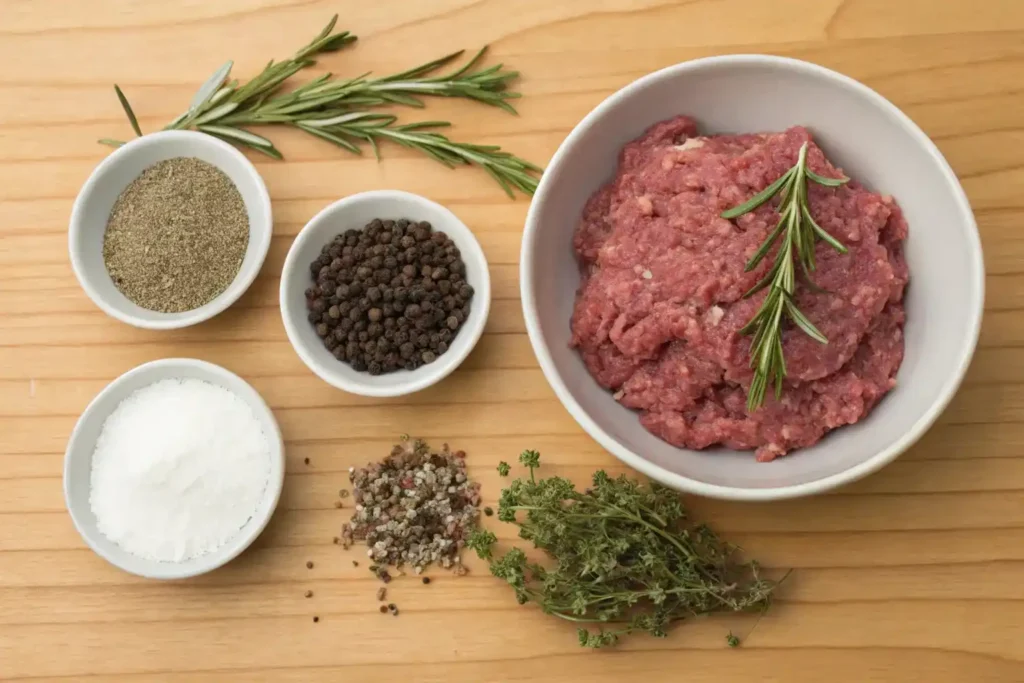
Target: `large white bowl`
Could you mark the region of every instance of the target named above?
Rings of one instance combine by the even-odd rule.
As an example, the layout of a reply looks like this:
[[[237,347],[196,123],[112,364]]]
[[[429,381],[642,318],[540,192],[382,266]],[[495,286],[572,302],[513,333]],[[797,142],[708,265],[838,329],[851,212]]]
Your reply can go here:
[[[65,500],[75,526],[89,547],[110,563],[126,571],[146,578],[163,579],[181,579],[212,571],[238,556],[255,540],[267,525],[278,503],[283,485],[285,469],[283,440],[276,421],[270,409],[253,387],[238,376],[215,364],[189,358],[172,358],[153,361],[136,367],[111,382],[88,405],[73,430],[66,449],[63,479]],[[216,551],[181,562],[163,562],[144,558],[130,554],[100,532],[90,502],[92,459],[96,443],[105,421],[120,403],[135,391],[161,380],[191,378],[206,381],[229,390],[248,404],[261,426],[270,446],[270,466],[268,483],[258,506],[249,520],[230,541]]]
[[[983,307],[984,269],[976,223],[958,179],[933,143],[909,118],[876,92],[845,76],[813,64],[781,57],[739,55],[696,59],[650,74],[615,93],[585,117],[561,145],[543,176],[527,217],[521,257],[521,291],[527,331],[544,373],[563,404],[590,435],[628,465],[678,490],[719,498],[750,500],[781,499],[818,493],[863,477],[889,463],[918,439],[946,407],[960,383],[977,343]],[[906,294],[906,353],[896,387],[863,422],[836,430],[818,444],[769,463],[756,463],[751,452],[683,450],[662,442],[640,426],[637,414],[621,406],[591,378],[576,351],[569,348],[569,321],[580,277],[571,239],[586,199],[615,174],[619,150],[653,123],[681,114],[694,116],[705,133],[774,132],[800,123],[809,127],[832,161],[870,188],[895,196],[911,227],[905,249],[912,279]]]
[[[395,397],[420,391],[442,380],[455,370],[474,348],[483,332],[489,312],[491,296],[490,276],[484,252],[472,232],[453,212],[429,199],[407,192],[392,190],[379,190],[360,193],[339,200],[320,211],[300,232],[290,248],[282,271],[279,296],[281,313],[288,338],[301,359],[314,373],[333,386],[352,393],[372,397]],[[305,292],[314,282],[309,270],[310,263],[320,256],[322,248],[337,235],[349,229],[361,229],[374,218],[398,220],[403,219],[430,222],[434,230],[446,233],[459,249],[466,268],[465,279],[474,289],[469,314],[448,349],[435,360],[412,371],[402,370],[376,376],[357,371],[334,357],[317,335],[307,316]]]
[[[74,273],[89,298],[108,315],[136,327],[161,330],[182,328],[202,322],[225,310],[245,292],[255,279],[266,257],[272,238],[272,213],[269,195],[262,179],[251,162],[238,150],[229,144],[206,134],[188,131],[163,131],[136,138],[114,151],[97,166],[81,189],[74,203],[69,226],[69,254]],[[203,306],[184,312],[166,313],[143,308],[130,300],[117,289],[106,269],[103,258],[103,239],[111,210],[120,193],[148,167],[165,160],[181,156],[197,158],[215,166],[229,177],[241,194],[247,211],[249,224],[249,241],[240,269],[233,280],[223,292]]]

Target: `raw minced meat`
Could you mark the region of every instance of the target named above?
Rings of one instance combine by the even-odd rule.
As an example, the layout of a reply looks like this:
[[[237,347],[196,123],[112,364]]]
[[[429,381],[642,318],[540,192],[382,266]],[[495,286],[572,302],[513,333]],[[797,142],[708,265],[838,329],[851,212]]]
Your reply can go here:
[[[571,322],[572,338],[592,376],[625,406],[639,410],[642,425],[674,446],[700,449],[718,445],[739,449],[756,449],[759,460],[770,460],[793,449],[813,444],[831,429],[861,420],[893,385],[903,356],[903,292],[909,276],[902,248],[908,224],[893,198],[869,191],[854,181],[833,189],[809,183],[809,207],[816,221],[849,249],[841,255],[822,242],[817,245],[815,282],[825,293],[798,285],[795,297],[798,307],[830,341],[823,346],[796,328],[782,332],[788,376],[779,402],[770,390],[764,406],[751,414],[746,408],[746,396],[753,373],[749,366],[750,337],[738,332],[760,308],[765,292],[744,300],[742,295],[764,276],[773,259],[767,257],[753,272],[744,272],[745,265],[779,220],[775,200],[731,222],[719,214],[749,199],[794,166],[800,147],[808,141],[808,167],[822,176],[841,177],[802,126],[781,133],[699,136],[692,118],[680,117],[657,124],[622,150],[617,176],[589,199],[573,241],[582,269],[582,280]]]

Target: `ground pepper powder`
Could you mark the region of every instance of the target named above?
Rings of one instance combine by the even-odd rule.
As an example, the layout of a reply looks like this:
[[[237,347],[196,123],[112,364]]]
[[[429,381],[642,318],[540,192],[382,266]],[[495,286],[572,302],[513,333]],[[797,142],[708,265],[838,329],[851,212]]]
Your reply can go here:
[[[117,289],[129,299],[143,308],[166,313],[189,311],[209,303],[228,287],[239,271],[247,249],[249,236],[248,216],[242,196],[228,176],[211,164],[192,157],[176,157],[152,165],[130,183],[114,203],[105,231],[103,249],[104,264]]]

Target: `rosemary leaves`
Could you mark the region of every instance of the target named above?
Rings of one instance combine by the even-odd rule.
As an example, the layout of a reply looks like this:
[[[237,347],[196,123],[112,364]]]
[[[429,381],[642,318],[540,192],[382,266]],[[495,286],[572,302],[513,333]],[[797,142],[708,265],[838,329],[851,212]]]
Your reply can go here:
[[[690,525],[677,493],[657,484],[643,484],[623,476],[613,479],[601,470],[594,474],[591,488],[579,493],[570,481],[560,477],[536,478],[540,457],[536,451],[524,451],[519,461],[529,469],[529,478],[515,480],[501,492],[498,515],[500,520],[518,525],[520,537],[531,542],[552,560],[549,566],[528,561],[524,551],[514,547],[501,556],[494,555],[495,534],[482,530],[475,531],[467,544],[490,564],[491,573],[511,584],[519,604],[536,603],[544,612],[579,625],[578,637],[582,646],[597,648],[614,644],[622,636],[641,631],[664,638],[670,626],[687,618],[711,612],[766,611],[777,584],[762,577],[756,562],[737,562],[734,547],[721,541],[706,525]],[[498,471],[504,476],[510,468],[503,462]]]
[[[781,396],[786,370],[782,341],[782,323],[784,316],[810,337],[823,344],[829,341],[797,307],[793,299],[797,277],[795,264],[799,264],[805,279],[812,287],[811,274],[815,269],[815,246],[819,238],[840,253],[846,253],[846,248],[813,220],[808,204],[807,180],[828,187],[836,187],[847,182],[847,178],[825,178],[807,168],[807,142],[799,150],[797,163],[778,179],[746,202],[722,213],[722,218],[733,219],[752,211],[776,196],[780,196],[778,224],[746,264],[747,273],[755,269],[781,239],[773,263],[767,274],[744,295],[748,298],[768,287],[768,293],[759,310],[740,331],[753,336],[750,365],[755,372],[748,394],[748,409],[751,413],[762,405],[768,385],[773,384],[777,398]]]
[[[374,107],[394,105],[423,108],[423,96],[453,97],[473,100],[515,114],[510,101],[521,96],[507,88],[519,72],[505,70],[502,64],[478,68],[486,48],[451,73],[437,73],[464,54],[461,50],[403,72],[375,79],[366,74],[345,80],[326,73],[288,92],[281,92],[286,82],[300,71],[315,64],[316,55],[342,49],[357,39],[348,32],[333,33],[337,14],[312,41],[282,62],[271,61],[262,72],[245,84],[230,78],[232,62],[225,63],[199,88],[188,109],[163,128],[197,130],[278,159],[284,158],[270,140],[247,129],[253,125],[275,125],[296,128],[358,155],[365,143],[379,157],[378,142],[389,141],[421,152],[450,167],[462,165],[478,166],[490,175],[510,197],[515,189],[530,195],[536,190],[540,168],[495,146],[454,141],[436,131],[451,124],[443,121],[426,121],[402,124],[394,114],[372,111]],[[115,91],[136,135],[143,134],[132,109],[120,88],[115,85]],[[119,140],[103,139],[99,142],[112,145],[125,144]]]

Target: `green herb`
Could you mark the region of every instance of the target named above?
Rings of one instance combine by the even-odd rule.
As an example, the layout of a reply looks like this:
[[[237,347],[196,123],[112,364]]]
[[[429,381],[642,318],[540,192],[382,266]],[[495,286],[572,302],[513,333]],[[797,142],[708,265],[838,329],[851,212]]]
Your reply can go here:
[[[540,455],[535,451],[525,451],[519,461],[529,468],[529,479],[516,479],[501,493],[498,518],[519,525],[519,535],[552,558],[551,566],[529,562],[521,548],[512,548],[500,557],[494,554],[496,536],[490,531],[476,530],[467,543],[489,562],[492,574],[510,583],[520,604],[535,602],[544,612],[581,625],[578,632],[581,645],[594,648],[614,644],[621,636],[640,631],[664,637],[670,625],[692,616],[719,611],[764,611],[769,606],[776,583],[761,577],[757,563],[737,561],[734,547],[721,541],[707,526],[690,524],[677,493],[657,484],[642,484],[623,476],[613,479],[601,470],[594,474],[592,488],[578,493],[571,482],[561,477],[536,478]]]
[[[509,476],[510,470],[510,466],[507,462],[501,461],[498,465],[497,469],[500,476],[505,477]]]
[[[786,317],[809,336],[822,344],[829,341],[797,307],[793,299],[796,283],[795,261],[799,264],[805,278],[812,287],[811,274],[815,269],[815,246],[818,240],[823,240],[839,253],[846,253],[846,248],[813,220],[808,206],[807,179],[825,187],[836,187],[847,182],[848,178],[825,178],[809,170],[806,159],[808,144],[804,143],[799,151],[797,163],[777,180],[746,202],[722,213],[722,218],[733,219],[754,210],[778,194],[780,198],[778,224],[747,263],[745,270],[749,272],[756,268],[781,238],[772,267],[744,296],[749,297],[766,288],[770,289],[759,310],[739,332],[753,335],[750,365],[755,371],[748,394],[748,410],[752,412],[762,405],[768,384],[774,384],[776,398],[781,397],[786,368],[782,344],[782,319]]]
[[[727,635],[726,638],[727,645],[731,648],[735,648],[740,646],[741,642],[740,638],[735,635],[730,631]]]
[[[365,142],[379,158],[378,141],[387,140],[420,151],[450,167],[470,164],[484,169],[511,196],[514,189],[533,195],[542,169],[493,145],[480,145],[453,141],[436,131],[451,124],[444,121],[428,121],[400,124],[395,115],[366,110],[385,105],[424,106],[422,96],[456,97],[473,100],[516,113],[509,101],[521,96],[507,87],[519,74],[500,65],[477,68],[486,48],[453,72],[439,75],[438,71],[464,54],[461,50],[409,70],[381,78],[369,78],[368,73],[351,79],[336,79],[330,72],[287,92],[281,92],[285,82],[301,70],[315,64],[315,55],[340,50],[357,39],[348,32],[332,33],[337,19],[336,14],[318,36],[288,59],[280,62],[271,61],[259,75],[243,85],[229,77],[233,63],[228,61],[201,86],[187,111],[175,118],[164,130],[194,129],[278,159],[284,158],[270,140],[245,128],[252,125],[280,125],[299,129],[358,155]],[[115,84],[115,90],[136,135],[142,135],[137,119],[122,91]],[[124,142],[102,139],[101,143],[117,146]]]

